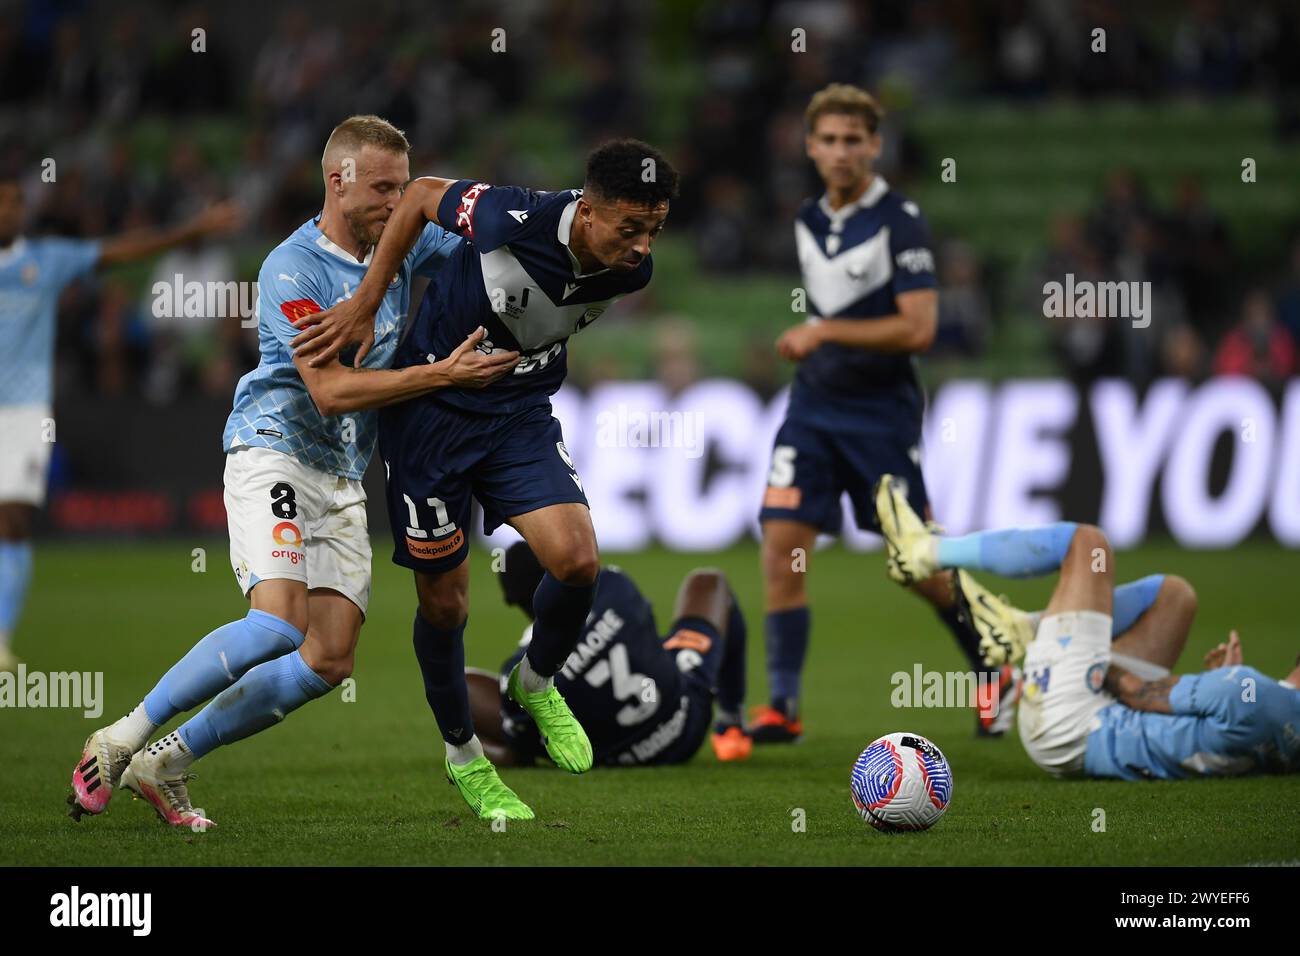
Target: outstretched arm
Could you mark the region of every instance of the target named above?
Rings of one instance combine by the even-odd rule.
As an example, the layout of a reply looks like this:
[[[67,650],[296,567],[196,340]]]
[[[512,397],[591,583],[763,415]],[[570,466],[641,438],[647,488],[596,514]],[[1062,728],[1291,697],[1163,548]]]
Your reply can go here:
[[[242,208],[232,200],[211,205],[189,221],[168,229],[139,231],[103,239],[97,265],[101,267],[138,261],[175,247],[209,235],[228,233],[237,227],[242,220]]]
[[[392,277],[397,274],[404,259],[411,250],[427,222],[438,222],[438,206],[447,190],[456,181],[424,176],[409,183],[384,229],[362,282],[349,299],[319,313],[303,316],[294,322],[295,327],[303,330],[291,343],[295,356],[301,356],[311,367],[321,367],[332,361],[339,352],[353,342],[362,342],[356,361],[359,366],[373,340],[374,318]]]

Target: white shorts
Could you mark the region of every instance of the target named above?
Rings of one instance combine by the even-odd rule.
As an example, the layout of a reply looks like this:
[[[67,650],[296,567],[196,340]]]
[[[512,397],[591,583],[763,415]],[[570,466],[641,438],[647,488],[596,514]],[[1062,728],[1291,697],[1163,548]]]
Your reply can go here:
[[[366,614],[371,576],[371,547],[367,527],[366,494],[360,481],[329,474],[303,464],[287,454],[260,447],[244,447],[228,452],[224,475],[224,499],[228,521],[231,561],[238,582],[245,596],[260,579],[290,579],[304,582],[310,588],[330,588],[346,596]]]
[[[40,507],[45,499],[49,462],[54,443],[53,414],[50,405],[40,403],[23,405],[0,405],[0,474],[0,503],[21,503]]]
[[[1102,689],[1110,657],[1112,617],[1095,611],[1072,611],[1043,618],[1022,662],[1024,689],[1017,717],[1021,739],[1030,758],[1040,767],[1057,777],[1082,774],[1088,735],[1098,726],[1097,713],[1115,699]]]

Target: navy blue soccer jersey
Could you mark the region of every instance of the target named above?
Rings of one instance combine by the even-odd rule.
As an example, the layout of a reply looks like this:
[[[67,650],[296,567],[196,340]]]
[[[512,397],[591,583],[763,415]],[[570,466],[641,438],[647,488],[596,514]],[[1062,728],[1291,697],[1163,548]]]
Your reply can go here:
[[[722,653],[721,642],[694,631],[672,634],[666,641],[659,636],[651,606],[631,578],[614,566],[600,570],[592,608],[577,645],[555,677],[556,685],[589,736],[597,764],[649,764],[691,755],[702,738],[699,727],[709,721],[712,711],[711,685]],[[503,729],[514,751],[534,758],[546,755],[534,725],[524,710],[504,693],[505,677],[524,655],[531,627],[519,649],[502,667]],[[684,671],[699,673],[700,681],[688,680]]]
[[[877,174],[859,200],[833,211],[825,197],[804,202],[795,221],[796,244],[810,312],[813,317],[869,321],[898,313],[897,295],[910,291],[937,287],[929,229],[916,204],[891,189],[885,179]],[[911,354],[885,353],[827,343],[815,350],[800,365],[791,395],[790,417],[822,428],[868,430],[883,420],[903,417],[919,426],[923,402]]]
[[[445,227],[467,239],[427,290],[416,319],[394,362],[397,368],[444,358],[481,324],[487,331],[480,352],[519,351],[522,357],[512,374],[482,389],[442,389],[430,397],[475,412],[507,413],[547,402],[564,380],[567,365],[566,340],[597,319],[615,299],[644,287],[651,279],[652,263],[649,256],[633,271],[603,269],[585,274],[567,244],[581,189],[538,192],[515,186],[495,186],[473,180],[460,180],[447,189],[437,215]]]

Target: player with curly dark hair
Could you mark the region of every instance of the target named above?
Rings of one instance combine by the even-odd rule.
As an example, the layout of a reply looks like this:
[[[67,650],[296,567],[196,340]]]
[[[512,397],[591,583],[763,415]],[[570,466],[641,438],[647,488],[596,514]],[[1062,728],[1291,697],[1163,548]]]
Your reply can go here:
[[[531,599],[535,620],[529,649],[508,676],[508,694],[531,718],[552,761],[574,774],[592,767],[592,743],[556,687],[554,677],[576,646],[591,608],[600,561],[586,497],[548,400],[566,378],[566,339],[595,321],[616,299],[645,287],[652,275],[651,247],[663,228],[679,176],[659,151],[635,139],[618,139],[597,147],[588,158],[584,188],[547,192],[464,179],[421,178],[411,182],[384,230],[365,278],[352,297],[298,325],[307,329],[293,344],[314,364],[326,362],[353,340],[368,346],[375,316],[396,269],[427,222],[435,222],[467,239],[428,293],[393,365],[399,368],[431,362],[474,334],[481,353],[519,353],[512,373],[482,389],[443,389],[436,397],[393,404],[380,415],[380,451],[386,467],[387,501],[395,542],[394,562],[414,571],[418,601],[413,640],[432,710],[446,745],[445,772],[480,818],[530,819],[534,813],[501,781],[475,732],[464,671],[464,632],[468,611],[468,528],[472,496],[483,505],[485,533],[507,522],[525,538],[545,571]]]

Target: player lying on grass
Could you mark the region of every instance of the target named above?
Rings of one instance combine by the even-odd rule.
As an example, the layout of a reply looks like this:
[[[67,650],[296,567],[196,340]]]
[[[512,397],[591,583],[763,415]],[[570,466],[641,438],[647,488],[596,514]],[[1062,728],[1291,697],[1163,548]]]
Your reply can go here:
[[[129,715],[91,735],[73,772],[72,816],[102,813],[119,783],[150,802],[166,823],[204,828],[212,822],[191,807],[186,781],[191,763],[216,748],[270,727],[306,702],[329,692],[349,675],[369,595],[371,558],[362,478],[376,443],[376,407],[446,386],[479,388],[511,370],[518,356],[507,351],[488,358],[471,348],[483,333],[472,334],[441,362],[394,371],[389,368],[407,314],[412,277],[433,274],[462,242],[433,223],[423,227],[411,252],[385,272],[385,292],[373,315],[373,342],[362,369],[335,363],[313,369],[291,350],[292,320],[346,298],[359,283],[410,174],[405,135],[376,116],[356,116],[336,127],[323,153],[324,209],[270,253],[258,274],[259,366],[240,379],[223,438],[225,501],[234,574],[251,607],[247,614],[210,632],[170,669]],[[157,727],[217,694],[213,702],[173,732],[144,748]]]
[[[53,437],[53,375],[57,309],[60,294],[71,282],[100,268],[140,261],[162,251],[234,229],[241,215],[237,205],[227,202],[213,205],[188,222],[172,229],[143,231],[90,240],[22,236],[26,208],[18,176],[0,173],[0,337],[0,436],[4,437],[0,460],[0,671],[12,671],[19,663],[10,646],[32,574],[32,528],[36,512],[44,502]]]
[[[593,606],[582,639],[556,676],[556,683],[592,741],[595,763],[610,766],[665,765],[686,762],[696,753],[713,724],[712,745],[719,760],[741,760],[749,757],[751,742],[741,727],[745,677],[746,622],[723,572],[704,568],[689,572],[680,585],[667,637],[660,637],[652,607],[626,572],[608,565],[599,572]],[[508,675],[526,652],[534,628],[530,622],[516,652],[504,663],[500,675],[467,668],[475,728],[488,756],[498,765],[530,765],[545,752],[535,724],[508,693]],[[526,543],[519,542],[507,550],[500,580],[506,604],[518,607],[532,621],[535,615],[531,598],[544,572]]]
[[[584,188],[545,192],[462,179],[421,178],[411,184],[376,250],[371,269],[353,297],[324,315],[304,318],[303,351],[319,350],[311,361],[327,360],[340,346],[371,336],[371,315],[389,273],[431,221],[466,237],[437,283],[432,283],[394,364],[410,372],[451,351],[467,331],[482,325],[488,333],[477,349],[492,354],[509,349],[523,355],[511,375],[479,391],[452,389],[385,409],[380,421],[380,453],[385,465],[388,512],[394,538],[394,562],[412,570],[418,602],[412,640],[431,707],[445,745],[444,769],[482,818],[530,819],[534,813],[503,783],[473,732],[464,667],[464,634],[468,612],[469,532],[472,497],[483,505],[485,534],[508,522],[529,543],[545,570],[532,599],[536,617],[531,644],[509,677],[509,693],[535,720],[551,758],[570,773],[592,768],[592,744],[555,686],[554,677],[577,644],[592,604],[600,558],[585,495],[549,401],[566,376],[568,337],[592,324],[616,299],[644,288],[652,277],[651,247],[663,228],[678,176],[660,152],[637,140],[616,140],[597,147],[588,157]]]
[[[1169,675],[1186,641],[1196,609],[1195,595],[1188,583],[1173,576],[1149,578],[1114,588],[1114,558],[1104,532],[1093,526],[1063,522],[1035,528],[998,530],[947,539],[928,532],[889,475],[878,485],[876,503],[888,545],[889,576],[902,583],[940,567],[974,568],[1014,578],[1060,571],[1057,585],[1028,645],[1007,648],[1012,657],[1024,654],[1025,692],[1019,710],[1020,737],[1031,759],[1052,775],[1138,779],[1300,771],[1300,664],[1281,682],[1243,664],[1236,632],[1206,656],[1207,671],[1194,675]]]
[[[883,148],[879,128],[884,113],[871,95],[856,87],[833,83],[813,96],[806,110],[806,151],[824,187],[822,196],[804,201],[793,224],[810,319],[785,331],[776,344],[779,355],[798,364],[786,416],[776,436],[760,518],[766,603],[765,639],[771,703],[757,711],[751,728],[755,744],[793,742],[804,732],[799,712],[800,682],[812,627],[807,589],[818,532],[838,534],[842,523],[842,497],[848,493],[858,527],[875,532],[874,485],[886,471],[905,479],[907,498],[919,513],[930,516],[920,452],[924,395],[916,373],[916,356],[931,347],[937,325],[938,293],[929,229],[919,208],[872,169]],[[977,671],[983,669],[978,651],[979,636],[961,610],[962,600],[973,601],[978,586],[972,577],[939,570],[933,576],[915,578],[909,589],[932,606]],[[1011,726],[1014,707],[978,702],[976,732],[998,736]],[[1012,670],[996,669],[995,681],[980,681],[1010,700],[1015,696]]]

